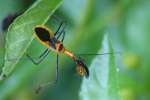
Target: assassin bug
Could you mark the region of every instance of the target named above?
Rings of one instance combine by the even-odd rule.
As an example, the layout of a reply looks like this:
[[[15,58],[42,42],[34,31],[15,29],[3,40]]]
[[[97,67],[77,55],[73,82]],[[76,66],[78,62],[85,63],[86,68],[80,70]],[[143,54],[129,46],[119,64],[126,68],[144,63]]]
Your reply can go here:
[[[56,32],[54,34],[50,29],[45,26],[41,25],[36,25],[34,28],[34,34],[36,38],[37,38],[39,42],[46,46],[47,48],[38,58],[37,60],[33,59],[32,57],[27,54],[27,56],[33,63],[37,65],[40,64],[49,53],[50,51],[54,51],[57,55],[57,60],[56,65],[57,63],[56,72],[56,78],[54,82],[55,84],[58,80],[59,66],[58,62],[59,64],[59,54],[64,54],[68,56],[73,59],[74,62],[75,60],[76,65],[76,69],[78,74],[81,76],[85,76],[87,79],[89,76],[89,71],[86,65],[82,60],[77,57],[70,51],[63,46],[64,36],[65,38],[65,34],[64,27],[65,29],[64,22],[61,22],[61,23]],[[42,85],[36,90],[38,91],[44,86],[50,84],[48,83],[44,85]],[[60,32],[61,27],[63,27],[61,31]],[[60,39],[60,38],[62,34],[62,39]]]
[[[61,23],[57,31],[53,34],[53,32],[45,26],[37,25],[34,29],[35,35],[40,42],[48,48],[39,56],[39,60],[35,61],[32,57],[27,54],[28,58],[35,64],[39,64],[40,62],[44,60],[44,59],[48,54],[51,51],[49,50],[56,52],[57,54],[57,61],[59,58],[59,54],[63,53],[70,57],[76,62],[77,66],[77,71],[79,75],[88,77],[89,76],[89,72],[87,67],[82,60],[77,58],[72,52],[68,50],[63,46],[63,42],[65,34],[64,27],[63,30],[59,33],[60,28],[62,27],[63,23]],[[59,39],[62,34],[62,38],[60,41]],[[57,65],[58,67],[58,62]]]
[[[59,66],[58,62],[59,64],[59,54],[64,54],[70,57],[75,61],[76,65],[76,69],[78,74],[81,76],[89,77],[89,71],[85,63],[71,52],[72,51],[67,50],[63,45],[63,43],[65,35],[65,22],[61,22],[58,28],[55,33],[50,29],[43,25],[37,25],[34,27],[33,28],[34,34],[36,38],[37,38],[39,42],[46,46],[48,48],[37,58],[39,59],[34,59],[29,55],[27,53],[27,56],[33,63],[37,65],[40,64],[49,53],[50,51],[54,51],[57,55],[57,60],[56,65],[57,63],[56,72],[56,78],[54,82],[55,84],[58,80]],[[8,16],[3,20],[3,24],[1,25],[6,26],[5,23],[6,22],[8,24],[6,28],[5,26],[5,31],[7,27],[8,29],[8,25],[12,24],[10,23],[20,14],[15,14],[10,16]],[[56,19],[56,16],[52,16],[55,17]]]
[[[51,30],[45,26],[41,25],[36,25],[33,29],[35,37],[37,38],[39,42],[46,46],[47,48],[38,58],[37,60],[33,59],[30,55],[27,54],[27,56],[33,63],[37,65],[40,64],[49,53],[50,51],[54,51],[57,55],[56,65],[57,63],[56,72],[56,78],[54,82],[55,83],[57,83],[58,79],[59,69],[59,54],[64,54],[68,56],[73,59],[73,60],[76,64],[76,68],[77,72],[80,76],[85,76],[87,79],[89,76],[89,71],[86,65],[82,59],[77,57],[77,56],[63,46],[63,43],[65,35],[65,26],[64,22],[61,22],[56,32],[55,33]],[[48,82],[48,83],[40,85],[37,89],[36,92],[37,94],[41,89],[43,87],[50,84],[52,82]],[[105,53],[103,54],[96,54],[98,55],[111,54],[113,53]],[[97,55],[95,54],[85,54],[88,55]],[[82,55],[81,53],[80,55]]]

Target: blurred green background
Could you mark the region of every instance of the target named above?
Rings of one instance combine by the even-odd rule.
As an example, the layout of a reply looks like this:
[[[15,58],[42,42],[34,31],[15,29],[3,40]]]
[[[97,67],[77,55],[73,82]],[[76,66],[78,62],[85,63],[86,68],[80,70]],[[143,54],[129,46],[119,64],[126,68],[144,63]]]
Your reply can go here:
[[[56,8],[58,9],[54,12],[54,15],[59,16],[60,19],[66,21],[67,25],[65,30],[66,34],[64,42],[65,47],[77,54],[86,54],[91,53],[95,54],[100,53],[114,52],[113,54],[107,55],[81,55],[82,58],[84,58],[85,62],[89,68],[90,72],[90,77],[87,79],[81,77],[77,75],[75,67],[75,63],[69,58],[64,55],[60,55],[60,63],[59,61],[60,69],[59,80],[57,84],[53,86],[49,86],[44,88],[39,94],[35,94],[34,89],[40,84],[55,80],[56,55],[52,51],[49,55],[39,66],[35,65],[30,61],[26,59],[19,59],[19,60],[7,78],[3,80],[0,80],[0,100],[150,100],[150,77],[149,72],[150,68],[149,55],[150,48],[149,44],[150,36],[150,0],[65,0],[60,3],[61,0],[57,0],[56,4],[55,0],[49,0],[51,4],[44,5],[46,6],[53,6],[52,10]],[[4,0],[0,2],[0,22],[2,27],[2,22],[4,18],[10,14],[16,13],[21,13],[25,11],[30,8],[34,8],[35,7],[34,3],[41,3],[38,1],[47,1],[45,0]],[[6,61],[5,62],[4,58],[9,51],[7,51],[6,42],[9,43],[7,37],[11,38],[9,32],[0,29],[0,67],[2,72],[3,65]],[[45,49],[35,38],[26,51],[28,53],[32,56],[38,56]],[[60,22],[55,20],[51,17],[45,24],[55,32]],[[40,16],[40,9],[45,8],[43,6],[35,10],[39,11],[33,15],[28,16],[34,21],[34,18]],[[13,37],[10,43],[10,46],[13,42]],[[59,7],[55,7],[55,3],[56,5],[60,5]],[[11,54],[17,53],[12,51]],[[121,54],[115,53],[116,52],[121,52]],[[31,32],[26,34],[32,34]],[[14,35],[14,37],[19,37]],[[14,48],[19,49],[14,46]],[[20,36],[22,35],[20,32]]]

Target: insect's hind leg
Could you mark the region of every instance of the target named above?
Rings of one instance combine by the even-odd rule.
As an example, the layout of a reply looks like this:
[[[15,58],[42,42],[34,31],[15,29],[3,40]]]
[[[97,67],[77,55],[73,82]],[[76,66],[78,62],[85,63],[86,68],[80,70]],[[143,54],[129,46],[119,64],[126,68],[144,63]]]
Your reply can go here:
[[[49,54],[50,50],[48,47],[37,59],[32,58],[30,55],[26,54],[26,55],[33,63],[37,65],[41,63],[48,54]]]
[[[56,65],[56,74],[54,83],[55,85],[58,81],[59,77],[59,55],[57,53]]]
[[[38,87],[35,91],[37,95],[41,90],[42,89],[47,86],[50,85],[54,85],[58,82],[59,76],[59,55],[57,54],[56,67],[56,73],[55,80],[52,82],[50,81],[44,84],[38,86]]]

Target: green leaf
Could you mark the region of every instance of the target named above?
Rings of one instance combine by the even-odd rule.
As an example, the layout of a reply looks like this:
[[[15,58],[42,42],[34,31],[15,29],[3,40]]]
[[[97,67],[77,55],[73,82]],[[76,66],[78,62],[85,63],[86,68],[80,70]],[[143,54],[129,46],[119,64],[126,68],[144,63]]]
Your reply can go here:
[[[24,14],[20,16],[13,22],[9,28],[6,38],[5,55],[5,61],[4,66],[2,70],[2,75],[1,73],[0,80],[1,80],[5,77],[9,75],[12,72],[16,65],[20,60],[20,59],[26,51],[29,46],[34,38],[33,31],[34,26],[40,24],[45,24],[48,20],[49,18],[60,5],[62,2],[62,0],[39,0],[35,2]],[[16,58],[17,56],[17,60],[7,60],[10,59]]]
[[[95,57],[95,58],[92,63],[89,69],[90,71],[90,75],[89,79],[84,79],[82,83],[80,95],[80,99],[83,100],[116,100],[118,99],[118,90],[117,73],[116,68],[117,70],[115,63],[115,58],[113,54],[109,55],[104,55]],[[99,51],[99,53],[104,52],[113,52],[112,46],[110,41],[107,35],[105,35],[102,46],[102,50]]]

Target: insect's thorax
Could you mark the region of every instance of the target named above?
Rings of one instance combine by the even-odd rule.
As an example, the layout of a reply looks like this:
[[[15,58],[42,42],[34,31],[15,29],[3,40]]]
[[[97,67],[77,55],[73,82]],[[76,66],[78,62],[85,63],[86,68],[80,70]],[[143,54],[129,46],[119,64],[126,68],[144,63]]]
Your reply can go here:
[[[58,53],[63,53],[71,58],[76,62],[77,66],[76,69],[77,67],[77,71],[79,75],[84,76],[84,74],[87,78],[89,76],[89,72],[85,64],[80,60],[70,51],[66,49],[63,45],[61,41],[57,40],[56,41],[54,37],[54,41],[53,39],[50,40],[48,44],[49,44],[49,48],[55,52]]]
[[[45,43],[48,45],[48,49],[49,48],[53,51],[57,53],[62,53],[66,50],[65,49],[61,41],[57,40],[54,38],[51,39]]]

